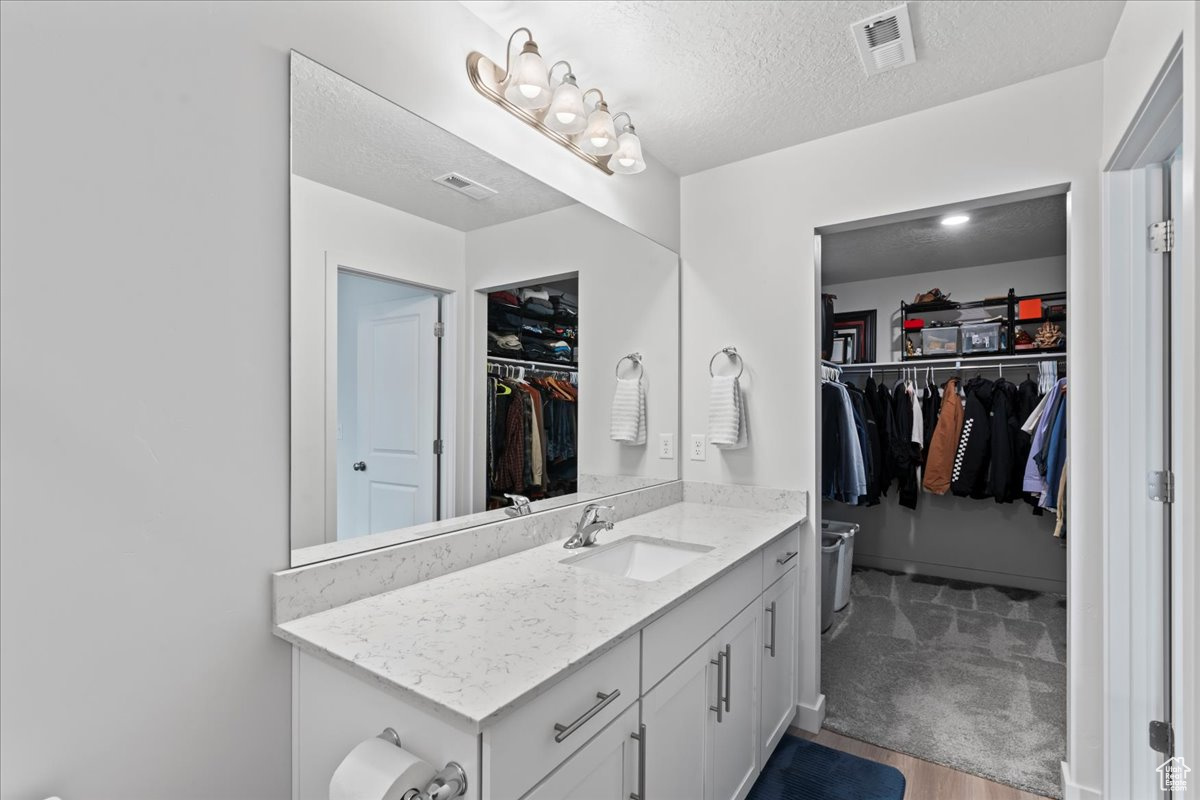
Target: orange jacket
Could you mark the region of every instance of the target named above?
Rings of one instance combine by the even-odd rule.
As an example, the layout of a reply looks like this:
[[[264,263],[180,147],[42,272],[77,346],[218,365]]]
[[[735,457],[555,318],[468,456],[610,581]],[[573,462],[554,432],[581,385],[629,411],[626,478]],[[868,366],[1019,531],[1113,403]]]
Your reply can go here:
[[[949,491],[952,480],[952,475],[964,418],[963,404],[958,394],[958,378],[951,378],[944,384],[942,401],[937,424],[932,438],[924,472],[923,485],[926,490],[932,493],[942,495]]]

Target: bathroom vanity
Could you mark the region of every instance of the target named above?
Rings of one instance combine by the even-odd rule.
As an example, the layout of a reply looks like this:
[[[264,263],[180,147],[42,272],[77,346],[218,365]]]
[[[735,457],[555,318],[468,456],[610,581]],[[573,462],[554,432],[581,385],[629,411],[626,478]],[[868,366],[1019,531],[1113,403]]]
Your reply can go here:
[[[744,797],[796,713],[797,613],[800,584],[813,579],[797,570],[802,515],[683,501],[622,520],[592,548],[564,549],[561,539],[459,571],[278,624],[275,632],[295,646],[294,702],[295,796],[303,800],[325,800],[335,766],[358,741],[391,726],[407,748],[434,765],[457,760],[468,773],[468,797],[491,800],[593,798],[665,800],[733,800]]]

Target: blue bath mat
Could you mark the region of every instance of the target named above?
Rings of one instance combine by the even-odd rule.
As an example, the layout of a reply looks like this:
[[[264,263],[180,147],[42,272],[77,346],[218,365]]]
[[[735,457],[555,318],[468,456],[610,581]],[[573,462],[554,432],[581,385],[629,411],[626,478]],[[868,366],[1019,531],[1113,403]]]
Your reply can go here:
[[[836,750],[796,737],[785,735],[767,763],[746,800],[903,800],[906,784],[904,776],[896,768]]]

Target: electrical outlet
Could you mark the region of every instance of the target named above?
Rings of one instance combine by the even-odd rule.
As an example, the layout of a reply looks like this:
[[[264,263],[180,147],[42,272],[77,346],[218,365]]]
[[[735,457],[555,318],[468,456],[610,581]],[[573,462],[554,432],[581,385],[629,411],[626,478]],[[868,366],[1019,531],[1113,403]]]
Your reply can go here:
[[[667,460],[675,459],[674,435],[669,433],[664,433],[659,435],[659,458]]]
[[[693,434],[691,438],[691,448],[690,459],[696,461],[706,461],[706,436],[702,434]]]

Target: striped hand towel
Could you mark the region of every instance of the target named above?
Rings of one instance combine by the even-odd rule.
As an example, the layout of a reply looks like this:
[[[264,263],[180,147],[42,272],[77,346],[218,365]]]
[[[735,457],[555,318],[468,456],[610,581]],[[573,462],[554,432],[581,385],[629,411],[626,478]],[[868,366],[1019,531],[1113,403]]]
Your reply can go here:
[[[610,439],[631,446],[645,445],[647,440],[646,427],[646,403],[644,383],[640,378],[618,379],[612,405],[611,416]]]
[[[740,449],[746,447],[748,443],[744,404],[738,379],[731,376],[714,376],[711,383],[709,417],[708,438],[710,443],[722,449]]]

